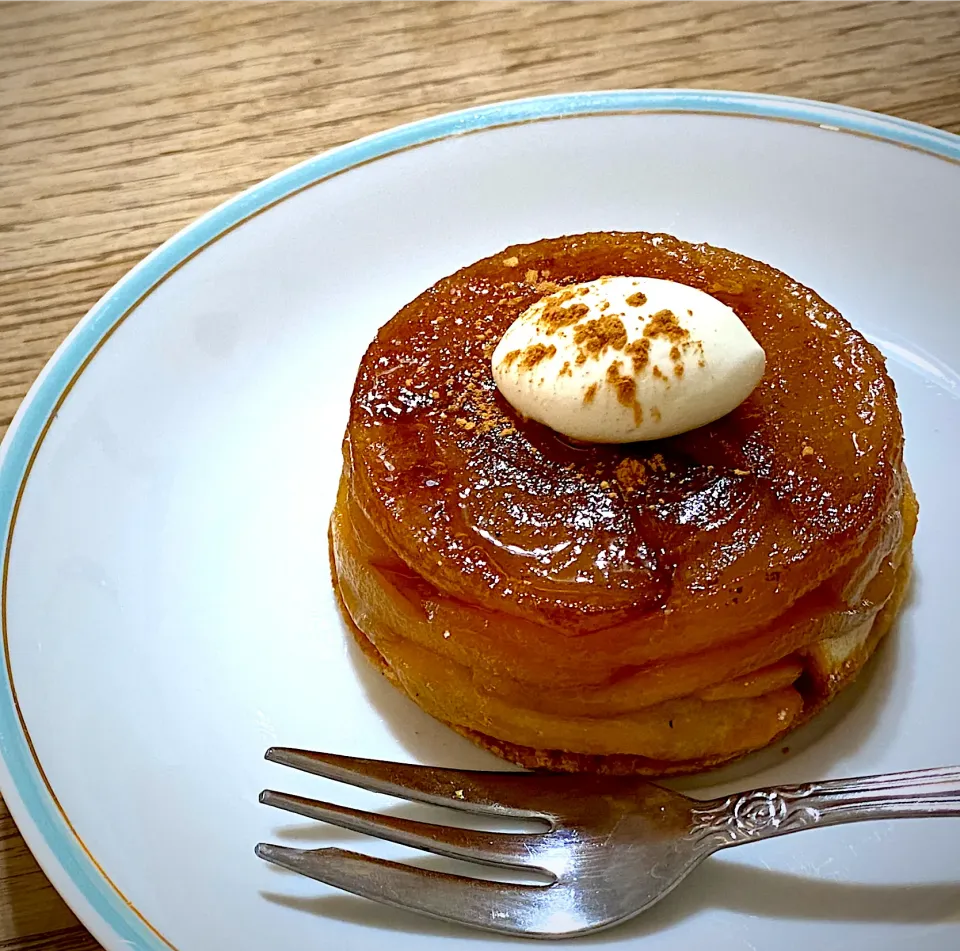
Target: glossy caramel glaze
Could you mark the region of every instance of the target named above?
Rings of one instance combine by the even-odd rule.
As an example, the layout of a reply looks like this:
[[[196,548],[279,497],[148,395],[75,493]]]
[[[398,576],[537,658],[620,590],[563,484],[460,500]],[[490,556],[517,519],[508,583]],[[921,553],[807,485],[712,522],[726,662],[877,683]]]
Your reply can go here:
[[[777,740],[813,715],[856,676],[896,617],[910,578],[910,548],[917,515],[916,501],[906,481],[899,539],[891,551],[888,536],[879,540],[880,561],[872,548],[857,567],[872,575],[853,610],[828,610],[798,627],[787,615],[778,625],[729,646],[636,668],[624,676],[608,636],[571,638],[528,624],[518,645],[511,636],[509,617],[500,613],[488,624],[483,612],[429,590],[426,582],[374,567],[383,545],[349,499],[350,490],[343,479],[330,530],[332,581],[345,621],[367,658],[424,710],[494,753],[527,768],[665,776],[696,772],[729,761]],[[592,682],[598,662],[614,674],[601,683]]]
[[[801,598],[837,596],[825,582],[859,557],[900,507],[902,431],[893,388],[879,352],[815,293],[760,262],[711,246],[687,244],[667,235],[597,233],[514,246],[436,283],[383,326],[361,363],[351,405],[344,459],[357,501],[397,560],[383,558],[385,570],[415,574],[456,599],[576,635],[625,625],[666,654],[722,643],[771,622]],[[501,398],[491,377],[490,356],[501,334],[528,305],[557,285],[587,281],[609,274],[660,277],[699,287],[731,306],[767,352],[767,370],[759,387],[741,406],[717,422],[669,440],[623,446],[574,446],[541,425],[521,419]]]

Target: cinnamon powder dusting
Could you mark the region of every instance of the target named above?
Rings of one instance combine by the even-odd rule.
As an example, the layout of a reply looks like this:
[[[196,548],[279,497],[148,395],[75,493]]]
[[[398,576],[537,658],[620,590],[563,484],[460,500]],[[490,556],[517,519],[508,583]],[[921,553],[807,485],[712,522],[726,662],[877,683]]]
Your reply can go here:
[[[624,457],[614,470],[614,476],[623,491],[627,494],[634,492],[647,485],[651,476],[668,472],[666,462],[662,454],[658,453],[644,460],[633,457]],[[653,414],[659,419],[659,412],[654,409]]]
[[[667,309],[663,309],[652,315],[644,328],[643,336],[651,338],[662,336],[673,342],[679,342],[689,337],[689,332],[679,322],[673,312]]]
[[[650,341],[648,338],[640,338],[627,345],[624,349],[625,354],[632,357],[634,372],[638,374],[644,370],[649,363]]]
[[[589,307],[582,303],[575,303],[568,306],[562,306],[575,296],[572,292],[567,292],[547,303],[538,319],[538,323],[544,328],[547,336],[561,328],[575,324],[589,312]]]
[[[647,471],[643,461],[632,457],[626,457],[615,467],[614,477],[626,494],[630,494],[647,483]]]
[[[691,345],[686,341],[681,347],[675,344],[671,349],[669,356],[674,363],[673,372],[675,377],[679,378],[683,376],[685,371],[685,367],[683,363],[682,353],[687,351]],[[702,344],[698,343],[702,353]]]
[[[621,404],[632,408],[634,416],[635,425],[639,426],[642,422],[643,418],[642,408],[636,399],[636,384],[633,377],[621,374],[622,361],[616,360],[609,365],[606,374],[606,380],[614,389],[618,400]]]
[[[540,343],[536,343],[527,347],[523,354],[519,367],[520,371],[529,371],[533,369],[541,362],[545,359],[553,357],[556,353],[556,348],[553,344],[548,346]]]
[[[580,349],[576,362],[579,366],[584,363],[589,356],[598,359],[609,347],[620,351],[627,345],[627,334],[625,326],[619,316],[605,315],[593,320],[587,321],[574,329],[574,342]]]
[[[625,298],[625,303],[630,306],[639,307],[647,303],[647,296],[640,291],[638,291]]]
[[[595,382],[588,387],[584,393],[583,402],[586,405],[592,403],[596,395],[598,388],[598,384]]]

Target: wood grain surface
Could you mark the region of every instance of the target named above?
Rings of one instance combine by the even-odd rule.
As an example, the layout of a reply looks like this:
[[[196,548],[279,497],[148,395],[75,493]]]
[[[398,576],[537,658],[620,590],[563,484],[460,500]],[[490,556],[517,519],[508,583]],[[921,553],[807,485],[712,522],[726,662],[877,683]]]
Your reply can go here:
[[[821,99],[893,114],[960,133],[960,3],[362,3],[299,3],[0,3],[0,434],[5,431],[24,393],[59,342],[91,305],[138,260],[184,225],[242,188],[328,147],[407,121],[472,104],[542,93],[626,87],[678,86],[759,91]],[[0,802],[0,951],[89,951],[98,947],[48,884]]]

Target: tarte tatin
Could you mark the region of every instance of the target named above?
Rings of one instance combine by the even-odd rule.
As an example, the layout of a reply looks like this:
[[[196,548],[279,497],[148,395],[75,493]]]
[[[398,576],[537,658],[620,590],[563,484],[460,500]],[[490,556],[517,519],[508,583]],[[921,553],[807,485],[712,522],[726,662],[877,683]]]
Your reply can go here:
[[[702,770],[766,746],[807,720],[855,677],[891,625],[907,588],[918,508],[903,463],[903,433],[895,392],[879,351],[818,295],[772,267],[726,250],[648,233],[591,233],[513,246],[437,282],[382,327],[362,360],[351,401],[341,483],[330,531],[333,578],[347,625],[369,658],[423,709],[488,750],[525,767],[663,776]],[[763,380],[744,402],[718,421],[669,439],[622,445],[577,444],[516,413],[502,398],[491,376],[491,353],[505,330],[537,299],[562,287],[608,275],[656,276],[702,289],[733,309],[767,354]]]

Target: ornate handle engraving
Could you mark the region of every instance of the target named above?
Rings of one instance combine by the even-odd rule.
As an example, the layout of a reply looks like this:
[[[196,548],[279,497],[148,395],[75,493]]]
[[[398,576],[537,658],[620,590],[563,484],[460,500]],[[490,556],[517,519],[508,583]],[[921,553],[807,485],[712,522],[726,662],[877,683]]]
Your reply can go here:
[[[960,766],[934,769],[755,790],[736,794],[691,809],[691,825],[685,839],[712,850],[819,826],[877,819],[933,815],[960,816]]]
[[[693,821],[688,837],[717,847],[764,838],[776,832],[785,832],[816,825],[822,816],[817,807],[804,801],[821,790],[815,783],[800,787],[780,790],[775,789],[757,790],[727,797],[726,799],[692,811]]]

